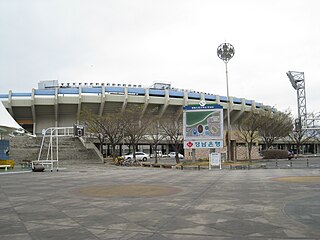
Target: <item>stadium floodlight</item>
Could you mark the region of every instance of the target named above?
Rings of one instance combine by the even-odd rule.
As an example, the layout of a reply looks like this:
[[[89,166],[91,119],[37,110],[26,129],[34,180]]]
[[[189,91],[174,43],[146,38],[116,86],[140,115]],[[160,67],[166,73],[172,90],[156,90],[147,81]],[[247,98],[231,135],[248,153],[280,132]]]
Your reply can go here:
[[[290,71],[289,71],[286,73],[290,81],[290,82],[295,90],[297,90],[297,89],[302,87],[302,83],[304,83],[304,72]]]
[[[234,56],[235,52],[234,47],[229,43],[224,43],[220,45],[219,46],[217,50],[217,54],[220,59],[221,59],[226,63],[228,63],[230,59]]]
[[[297,83],[295,79],[294,80],[294,76],[293,76],[291,71],[290,71],[286,73],[289,79],[291,84],[296,91],[297,89]]]
[[[232,57],[234,56],[235,52],[234,47],[229,43],[224,43],[220,45],[219,45],[217,49],[217,54],[220,59],[224,61],[226,69],[226,77],[227,95],[227,99],[228,103],[227,110],[227,160],[231,160],[231,139],[230,137],[231,135],[230,130],[231,132],[230,123],[230,110],[231,106],[229,94],[228,74],[228,71],[227,64]]]
[[[306,101],[305,85],[304,72],[293,71],[289,71],[285,74],[287,75],[289,79],[291,84],[296,91],[297,93],[298,113],[298,117],[295,123],[296,129],[297,130],[306,129],[313,122],[306,118],[308,118],[307,114]]]
[[[320,116],[316,116],[313,114],[307,114],[306,101],[305,83],[304,72],[290,71],[286,73],[289,79],[291,84],[296,91],[297,92],[298,112],[298,117],[295,121],[295,127],[296,131],[301,131],[302,129],[307,130],[319,130]]]

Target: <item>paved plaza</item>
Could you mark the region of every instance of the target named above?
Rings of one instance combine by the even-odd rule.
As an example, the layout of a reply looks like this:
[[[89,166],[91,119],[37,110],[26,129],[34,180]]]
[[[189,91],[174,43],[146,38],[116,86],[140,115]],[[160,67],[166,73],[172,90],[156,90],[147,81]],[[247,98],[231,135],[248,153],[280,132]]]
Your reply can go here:
[[[264,169],[242,170],[183,170],[134,167],[118,167],[106,165],[92,165],[88,166],[70,166],[58,172],[33,172],[14,174],[0,174],[0,240],[58,239],[90,240],[105,239],[185,239],[195,239],[199,240],[212,239],[320,239],[320,169]]]

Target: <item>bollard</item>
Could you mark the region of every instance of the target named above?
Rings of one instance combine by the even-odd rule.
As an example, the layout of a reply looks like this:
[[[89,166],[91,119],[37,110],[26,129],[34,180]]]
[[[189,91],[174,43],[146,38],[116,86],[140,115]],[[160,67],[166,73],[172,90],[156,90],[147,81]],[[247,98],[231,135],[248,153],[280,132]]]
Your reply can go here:
[[[290,161],[290,166],[292,169],[292,161]]]
[[[198,165],[198,170],[200,170],[200,165]]]
[[[309,161],[307,157],[306,164],[308,168],[309,166]]]
[[[278,166],[278,162],[276,158],[276,169]]]

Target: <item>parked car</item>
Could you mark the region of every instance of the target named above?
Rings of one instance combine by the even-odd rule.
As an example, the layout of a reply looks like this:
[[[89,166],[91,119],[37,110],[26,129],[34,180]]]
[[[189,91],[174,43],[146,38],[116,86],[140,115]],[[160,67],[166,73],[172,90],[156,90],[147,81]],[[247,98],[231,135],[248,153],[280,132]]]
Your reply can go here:
[[[168,157],[173,158],[177,157],[176,156],[176,152],[170,152],[168,155]],[[178,153],[178,155],[179,159],[183,159],[184,157],[182,154]]]
[[[162,157],[162,151],[158,150],[157,153],[157,157]],[[156,154],[154,153],[150,155],[151,158],[155,157]]]
[[[148,161],[150,158],[151,157],[147,154],[143,152],[135,152],[136,160],[141,161]],[[133,159],[133,153],[129,153],[125,155],[124,154],[124,159],[127,160]]]

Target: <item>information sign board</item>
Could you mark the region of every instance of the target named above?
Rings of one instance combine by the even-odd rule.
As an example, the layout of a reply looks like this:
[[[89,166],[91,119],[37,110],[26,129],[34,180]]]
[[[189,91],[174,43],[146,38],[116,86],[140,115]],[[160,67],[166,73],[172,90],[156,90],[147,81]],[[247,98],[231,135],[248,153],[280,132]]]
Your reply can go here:
[[[219,166],[221,170],[222,166],[221,168],[221,154],[219,153],[213,152],[215,153],[210,153],[209,165],[209,169],[211,169],[211,166]]]
[[[223,139],[223,111],[222,106],[215,104],[214,105],[196,106],[186,106],[184,109],[184,116],[183,120],[184,126],[184,141],[193,140],[208,140]]]

